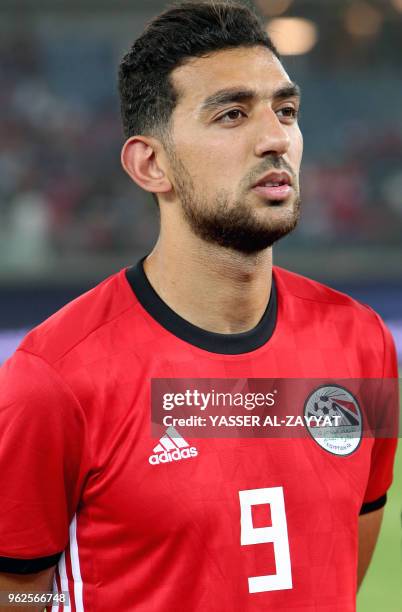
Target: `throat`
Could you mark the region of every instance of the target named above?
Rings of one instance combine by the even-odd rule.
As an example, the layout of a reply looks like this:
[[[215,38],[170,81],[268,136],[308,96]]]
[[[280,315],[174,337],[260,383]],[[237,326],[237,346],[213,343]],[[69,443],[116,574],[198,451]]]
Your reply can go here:
[[[153,252],[144,262],[144,270],[151,285],[162,300],[179,316],[193,325],[206,331],[221,334],[236,334],[248,332],[257,326],[266,311],[270,296],[272,280],[272,268],[265,260],[264,265],[248,262],[244,265],[239,261],[222,261],[209,257],[204,260],[198,258],[194,263],[189,257],[174,262],[174,258],[163,259]]]

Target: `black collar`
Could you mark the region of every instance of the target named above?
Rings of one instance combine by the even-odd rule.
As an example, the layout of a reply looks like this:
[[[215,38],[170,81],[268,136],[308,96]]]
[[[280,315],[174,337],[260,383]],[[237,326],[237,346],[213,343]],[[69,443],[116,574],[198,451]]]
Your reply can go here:
[[[138,300],[147,312],[162,326],[177,337],[195,346],[210,352],[229,355],[246,353],[257,349],[264,345],[271,337],[275,328],[277,316],[277,294],[275,280],[272,276],[272,288],[269,303],[259,323],[252,329],[246,332],[230,334],[224,334],[207,331],[192,324],[184,319],[176,313],[160,298],[151,285],[142,267],[145,257],[135,265],[126,270],[126,276],[129,283]]]

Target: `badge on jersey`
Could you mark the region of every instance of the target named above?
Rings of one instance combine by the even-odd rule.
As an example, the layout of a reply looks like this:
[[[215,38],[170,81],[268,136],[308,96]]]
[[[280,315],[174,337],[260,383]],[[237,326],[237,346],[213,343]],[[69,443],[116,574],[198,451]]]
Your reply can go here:
[[[318,426],[311,424],[307,421],[306,426],[313,439],[325,450],[335,455],[346,456],[357,450],[362,438],[362,412],[356,399],[346,388],[336,385],[321,386],[312,392],[305,402],[304,411],[305,417],[318,416],[324,417],[325,422],[329,419],[334,423],[330,426]]]

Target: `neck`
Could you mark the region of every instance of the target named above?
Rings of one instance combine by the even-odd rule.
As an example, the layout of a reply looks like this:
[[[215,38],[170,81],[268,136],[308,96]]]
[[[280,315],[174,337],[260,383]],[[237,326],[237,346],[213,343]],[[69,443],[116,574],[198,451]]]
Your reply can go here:
[[[257,254],[245,255],[217,246],[208,244],[194,236],[188,237],[180,242],[166,241],[161,235],[155,247],[144,263],[144,269],[150,283],[164,302],[179,315],[194,325],[208,331],[219,333],[239,333],[248,331],[256,326],[264,314],[270,297],[272,278],[272,249],[267,249]]]

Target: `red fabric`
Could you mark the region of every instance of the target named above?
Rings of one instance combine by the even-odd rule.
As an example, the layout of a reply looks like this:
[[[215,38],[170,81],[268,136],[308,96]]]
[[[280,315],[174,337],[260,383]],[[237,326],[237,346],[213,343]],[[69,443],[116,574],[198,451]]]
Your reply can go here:
[[[76,514],[78,551],[68,548],[66,571],[71,597],[75,599],[74,554],[78,554],[82,586],[83,609],[92,612],[114,610],[142,612],[187,610],[197,612],[253,612],[267,610],[349,612],[355,609],[358,516],[362,503],[382,496],[391,483],[395,441],[363,439],[357,450],[349,456],[336,456],[322,449],[313,439],[248,439],[186,440],[199,451],[195,458],[150,466],[148,459],[158,441],[150,435],[150,381],[152,377],[247,378],[300,377],[381,378],[395,375],[395,353],[389,334],[375,313],[346,296],[299,276],[275,267],[278,296],[278,321],[272,338],[262,348],[240,355],[217,355],[193,346],[167,332],[144,310],[129,287],[123,270],[62,309],[28,335],[16,353],[2,368],[0,378],[0,556],[30,558],[51,555],[64,549],[69,541],[69,523]],[[274,574],[277,568],[273,543],[241,544],[239,491],[282,488],[285,505],[293,589],[249,593],[248,578]],[[265,528],[272,523],[272,508],[253,506],[254,528]]]

